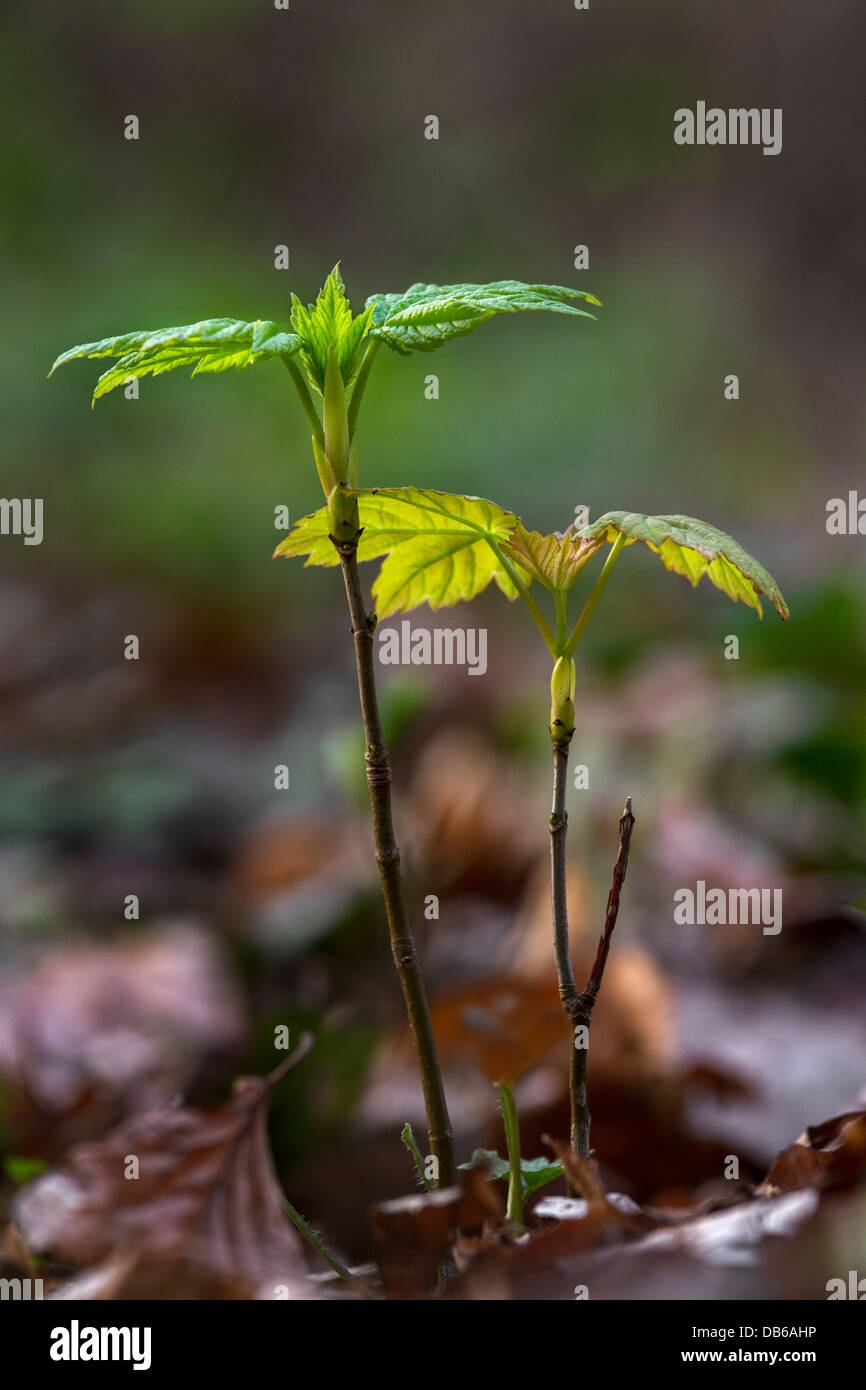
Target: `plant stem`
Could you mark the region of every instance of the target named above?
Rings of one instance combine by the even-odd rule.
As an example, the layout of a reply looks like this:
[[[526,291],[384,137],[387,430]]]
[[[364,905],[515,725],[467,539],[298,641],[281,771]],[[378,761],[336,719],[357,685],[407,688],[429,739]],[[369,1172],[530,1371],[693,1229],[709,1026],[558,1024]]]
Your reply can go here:
[[[412,1157],[415,1164],[418,1177],[428,1194],[434,1190],[433,1185],[426,1175],[424,1161],[417,1144],[411,1124],[407,1121],[404,1125],[400,1138]]]
[[[295,386],[305,413],[312,429],[313,435],[320,447],[324,450],[324,434],[323,427],[306,382],[300,370],[291,356],[283,356],[282,359],[285,364]]]
[[[623,533],[619,533],[616,538],[593,588],[568,638],[564,654],[568,656],[572,656],[602,594],[627,538]]]
[[[313,1248],[317,1250],[343,1280],[366,1295],[369,1291],[363,1281],[354,1276],[310,1226],[282,1191],[280,1197],[283,1208],[297,1229]],[[306,1032],[301,1037],[296,1048],[266,1079],[267,1089],[273,1089],[285,1075],[301,1062],[308,1055],[314,1044],[313,1034]]]
[[[589,1115],[586,1081],[587,1048],[577,1044],[576,1033],[578,1026],[584,1025],[588,1030],[588,1019],[579,1018],[581,998],[577,989],[571,960],[567,906],[567,876],[566,853],[567,823],[566,799],[568,760],[568,744],[558,742],[553,744],[553,800],[550,821],[551,843],[551,877],[554,954],[561,1001],[570,1025],[569,1095],[570,1099],[570,1136],[572,1149],[581,1157],[589,1157]],[[576,1195],[569,1184],[569,1195]]]
[[[366,1287],[361,1280],[357,1279],[330,1249],[320,1236],[316,1233],[285,1195],[281,1193],[281,1200],[284,1209],[297,1229],[308,1242],[327,1262],[346,1283],[355,1288],[362,1289]]]
[[[372,366],[380,346],[379,340],[369,339],[365,351],[352,393],[348,409],[348,424],[350,440],[354,435],[359,410]]]
[[[578,998],[569,948],[569,929],[567,909],[566,847],[567,825],[566,798],[568,762],[568,744],[558,742],[553,744],[553,794],[551,814],[549,819],[551,840],[551,884],[554,956],[561,1000],[566,1013],[570,1014]]]
[[[551,655],[555,658],[559,655],[555,637],[552,630],[542,611],[521,579],[514,565],[492,538],[487,537],[488,542],[511,580],[541,633]]]
[[[550,818],[551,852],[551,888],[554,956],[560,996],[564,1010],[572,1025],[569,1078],[571,1125],[571,1140],[574,1147],[577,1133],[577,1118],[586,1105],[585,1054],[583,1076],[574,1044],[574,1013],[579,999],[570,955],[567,904],[566,842],[567,830],[566,796],[568,763],[568,743],[553,742],[553,798]]]
[[[588,1158],[590,1153],[590,1114],[587,1101],[586,1077],[591,1014],[600,989],[619,909],[621,893],[626,873],[634,818],[630,796],[627,800],[619,824],[619,847],[605,914],[605,920],[589,979],[583,991],[578,997],[571,1016],[574,1028],[581,1027],[586,1031],[582,1037],[583,1047],[572,1047],[572,1147],[579,1157]]]
[[[498,1088],[502,1111],[510,1170],[506,1214],[507,1220],[517,1225],[523,1225],[523,1200],[519,1122],[512,1086],[508,1083],[501,1083]]]
[[[366,766],[376,850],[394,961],[401,983],[421,1075],[431,1153],[437,1158],[439,1187],[455,1185],[457,1176],[450,1120],[422,977],[405,905],[400,858],[393,827],[390,760],[383,736],[375,683],[373,644],[374,621],[367,616],[358,568],[356,540],[336,545],[341,563],[351,618],[360,701],[366,740]]]
[[[557,649],[560,653],[564,653],[567,640],[567,593],[557,590],[554,594],[554,599],[556,615],[556,639]]]
[[[375,844],[394,961],[401,983],[421,1075],[430,1148],[437,1161],[438,1186],[454,1186],[457,1176],[450,1120],[422,977],[405,905],[399,852],[393,830],[390,759],[383,737],[375,683],[372,642],[376,616],[367,614],[357,563],[358,526],[356,505],[341,476],[331,493],[322,475],[334,466],[325,449],[325,433],[303,375],[290,355],[284,360],[313,431],[314,444],[324,456],[317,462],[333,527],[338,534],[330,537],[340,557],[351,620],[362,717],[365,732],[367,781],[370,793]],[[352,438],[362,397],[379,344],[372,340],[368,343],[347,411],[341,382],[326,382],[326,411],[330,434],[343,443]],[[350,462],[354,485],[356,461]]]

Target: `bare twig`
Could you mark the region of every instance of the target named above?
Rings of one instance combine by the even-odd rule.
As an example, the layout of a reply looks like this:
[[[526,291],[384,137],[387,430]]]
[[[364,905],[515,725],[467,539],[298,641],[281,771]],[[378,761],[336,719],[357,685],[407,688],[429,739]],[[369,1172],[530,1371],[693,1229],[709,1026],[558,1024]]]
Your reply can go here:
[[[621,892],[627,869],[632,829],[635,819],[632,811],[631,798],[627,798],[623,814],[619,823],[619,848],[606,909],[604,926],[599,941],[589,980],[583,992],[578,995],[570,1013],[574,1034],[571,1057],[572,1149],[581,1158],[589,1158],[590,1113],[588,1106],[586,1080],[590,1024],[592,1011],[601,986],[612,935],[619,912]]]
[[[598,945],[590,977],[582,997],[589,1000],[590,1011],[600,989],[607,959],[612,935],[618,916],[622,886],[626,875],[632,830],[635,820],[632,810],[631,797],[626,799],[624,811],[619,824],[619,850],[613,873],[613,880],[607,903],[604,927]]]
[[[306,1030],[301,1036],[296,1047],[266,1078],[265,1083],[269,1090],[273,1088],[308,1055],[314,1045],[314,1035]]]

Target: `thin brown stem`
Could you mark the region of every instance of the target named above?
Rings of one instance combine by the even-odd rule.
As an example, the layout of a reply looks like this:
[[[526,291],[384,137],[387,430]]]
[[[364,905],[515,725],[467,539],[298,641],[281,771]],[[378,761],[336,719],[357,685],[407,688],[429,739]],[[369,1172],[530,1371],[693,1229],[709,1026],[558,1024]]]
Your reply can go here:
[[[635,819],[632,811],[631,798],[627,798],[623,814],[619,823],[619,849],[613,873],[613,880],[607,903],[605,918],[589,980],[583,991],[577,998],[571,1017],[575,1033],[573,1040],[571,1071],[572,1125],[571,1139],[573,1149],[581,1159],[590,1155],[590,1114],[588,1105],[586,1080],[591,1016],[601,985],[620,905],[621,892],[627,869],[632,829]]]
[[[586,1109],[585,1055],[582,1076],[574,1043],[574,1014],[579,998],[571,961],[567,907],[567,877],[566,854],[567,822],[566,799],[569,743],[567,739],[553,742],[553,800],[550,818],[551,850],[551,889],[554,956],[561,1001],[572,1028],[569,1084],[572,1144],[576,1146],[578,1118]],[[569,1184],[569,1195],[574,1194]]]
[[[390,760],[383,736],[375,683],[373,639],[375,620],[367,614],[358,569],[356,540],[337,544],[351,617],[361,709],[366,739],[366,770],[371,803],[375,844],[394,961],[400,979],[419,1065],[426,1110],[430,1150],[438,1162],[438,1186],[452,1186],[457,1180],[452,1133],[439,1062],[417,953],[407,914],[403,889],[400,856],[393,827]]]
[[[609,951],[612,934],[618,917],[622,887],[626,876],[632,830],[635,821],[630,796],[626,800],[619,826],[619,849],[613,873],[613,880],[607,903],[603,930],[598,942],[597,951],[590,977],[584,992],[584,998],[589,997],[593,1005],[600,989]]]
[[[554,956],[561,1000],[566,1013],[570,1016],[578,997],[569,948],[569,928],[567,910],[566,838],[567,826],[566,798],[568,765],[568,742],[558,741],[553,743],[553,803],[549,821],[551,840],[551,884]]]

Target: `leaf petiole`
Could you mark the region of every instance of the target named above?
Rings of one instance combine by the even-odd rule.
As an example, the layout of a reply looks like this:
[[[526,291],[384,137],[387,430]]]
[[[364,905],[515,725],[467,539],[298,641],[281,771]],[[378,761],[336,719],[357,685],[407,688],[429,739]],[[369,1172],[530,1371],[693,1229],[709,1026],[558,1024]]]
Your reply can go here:
[[[354,435],[360,406],[371,370],[380,345],[378,340],[370,339],[367,344],[353,389],[348,409],[348,424],[350,440]]]
[[[285,355],[281,358],[286,366],[295,386],[305,413],[311,426],[314,438],[320,447],[324,450],[324,432],[321,420],[313,402],[309,389],[303,375],[292,357]]]
[[[525,585],[520,578],[515,567],[492,537],[486,538],[521,598],[525,604],[542,635],[550,653],[555,659],[558,655],[557,644],[552,629],[540,608]]]
[[[563,653],[567,638],[567,594],[562,590],[554,590],[554,597],[557,625],[556,637],[557,651]]]
[[[568,638],[564,653],[568,657],[572,657],[609,579],[616,562],[627,538],[620,532],[614,542],[603,567],[587,600]]]

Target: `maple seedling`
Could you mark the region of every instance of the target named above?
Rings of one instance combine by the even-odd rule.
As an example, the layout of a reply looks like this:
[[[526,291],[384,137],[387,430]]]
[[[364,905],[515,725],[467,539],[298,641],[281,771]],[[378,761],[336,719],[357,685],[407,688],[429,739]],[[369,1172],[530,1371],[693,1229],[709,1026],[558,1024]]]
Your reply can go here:
[[[400,587],[412,586],[412,569],[419,566],[417,590],[423,603],[431,567],[423,562],[423,528],[400,529],[407,512],[402,489],[381,494],[373,512],[366,501],[359,516],[357,420],[371,370],[382,344],[402,355],[435,349],[453,338],[466,335],[496,314],[544,311],[573,316],[594,317],[571,301],[600,302],[590,294],[565,287],[512,281],[444,286],[416,283],[403,292],[372,294],[361,313],[353,315],[337,266],[313,303],[306,306],[293,294],[289,327],[271,321],[216,318],[180,327],[127,333],[74,347],[59,356],[52,369],[79,357],[116,359],[97,381],[93,401],[135,378],[159,375],[186,365],[196,375],[243,369],[272,359],[284,362],[311,429],[313,457],[326,505],[300,537],[312,540],[309,563],[341,565],[350,615],[366,749],[366,762],[376,853],[395,964],[402,987],[421,1076],[431,1153],[436,1159],[439,1185],[450,1186],[456,1178],[453,1138],[426,996],[406,907],[399,853],[392,821],[389,756],[383,736],[376,691],[373,651],[374,623],[389,610],[380,593],[375,614],[367,611],[357,563],[398,548],[402,538],[410,543]],[[448,515],[427,509],[428,530],[439,531],[433,543],[447,572]],[[439,567],[440,588],[454,598],[471,598],[473,587],[465,575],[456,590]],[[512,580],[498,552],[486,569],[513,597]],[[279,555],[302,553],[292,535],[275,552]]]
[[[566,799],[568,753],[575,726],[575,653],[623,549],[639,540],[657,554],[666,568],[689,579],[694,587],[704,575],[735,602],[742,601],[762,615],[761,594],[771,600],[783,620],[790,614],[774,578],[731,537],[706,523],[683,515],[650,516],[622,511],[606,513],[591,525],[545,536],[528,530],[519,522],[501,548],[522,571],[551,594],[555,618],[554,629],[534,606],[527,605],[553,660],[549,730],[553,753],[553,791],[550,818],[552,912],[555,962],[561,1000],[573,1030],[570,1073],[571,1146],[580,1158],[589,1157],[590,1123],[586,1081],[591,1015],[601,984],[619,908],[634,819],[629,797],[619,825],[619,848],[603,927],[590,977],[583,991],[578,992],[571,962],[567,908],[566,853],[567,814]],[[568,596],[579,575],[606,542],[610,547],[605,562],[572,627],[568,615]]]
[[[523,1204],[529,1197],[533,1196],[545,1186],[563,1176],[563,1165],[561,1161],[543,1157],[528,1159],[519,1156],[519,1131],[512,1093],[509,1086],[508,1091],[513,1113],[506,1122],[506,1110],[509,1100],[500,1095],[504,1122],[511,1126],[511,1136],[506,1136],[507,1158],[501,1157],[497,1150],[475,1149],[470,1161],[460,1165],[461,1169],[470,1169],[483,1163],[488,1169],[491,1180],[508,1179],[508,1192],[506,1213],[507,1219],[519,1226],[523,1221]]]
[[[582,993],[576,987],[570,953],[566,888],[566,787],[569,747],[575,730],[575,653],[623,549],[639,540],[657,554],[666,568],[687,578],[695,586],[704,575],[735,602],[742,601],[762,615],[760,596],[768,598],[784,620],[790,614],[774,578],[731,537],[705,522],[681,515],[650,516],[628,512],[608,512],[592,524],[549,535],[527,530],[518,517],[489,500],[412,488],[355,491],[361,529],[358,559],[384,558],[372,588],[380,619],[427,603],[434,610],[474,597],[493,581],[508,598],[523,600],[552,660],[548,729],[553,751],[553,793],[550,826],[554,958],[561,1000],[573,1030],[570,1077],[572,1147],[580,1158],[589,1156],[589,1112],[585,1088],[590,1015],[601,985],[627,865],[633,815],[629,799],[620,822],[620,844],[603,929],[590,979]],[[286,555],[306,555],[308,564],[333,564],[328,545],[328,519],[324,510],[299,520],[279,549]],[[573,624],[568,611],[570,595],[583,570],[606,544],[610,547],[602,567]],[[551,623],[531,590],[535,583],[548,593],[552,606]]]

